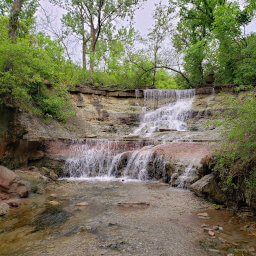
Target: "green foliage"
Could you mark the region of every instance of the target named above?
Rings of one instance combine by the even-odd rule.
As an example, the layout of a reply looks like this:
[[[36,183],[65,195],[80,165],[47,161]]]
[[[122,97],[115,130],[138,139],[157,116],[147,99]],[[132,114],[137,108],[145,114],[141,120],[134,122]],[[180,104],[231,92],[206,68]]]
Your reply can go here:
[[[255,33],[248,36],[245,43],[246,43],[245,47],[241,50],[240,58],[238,61],[238,65],[236,70],[234,82],[237,84],[248,84],[246,85],[255,84],[256,82],[256,71],[255,73],[256,67],[256,50],[255,52],[256,46],[256,35]]]
[[[156,79],[155,88],[158,89],[178,89],[175,79],[168,74],[164,69],[159,69],[156,74]]]
[[[0,53],[1,57],[0,62],[0,97],[4,100],[10,100],[13,104],[19,106],[22,110],[31,111],[38,113],[49,114],[58,119],[63,120],[72,113],[68,110],[69,102],[67,96],[67,88],[66,83],[71,80],[69,72],[67,78],[66,71],[72,69],[72,72],[75,72],[71,65],[67,63],[62,55],[62,49],[57,43],[50,40],[51,39],[40,34],[34,36],[30,36],[26,39],[21,39],[15,44],[9,42],[9,40],[4,38],[0,42]],[[43,82],[45,80],[51,81],[52,85],[51,94]]]
[[[204,1],[198,0],[169,0],[171,6],[179,7],[179,20],[174,38],[174,46],[179,53],[184,55],[184,65],[185,75],[189,78],[190,82],[193,86],[202,86],[205,82],[205,77],[210,74],[214,74],[216,79],[216,83],[224,83],[247,84],[256,83],[255,72],[254,73],[256,59],[255,54],[252,49],[255,47],[255,36],[243,34],[242,27],[250,23],[254,19],[256,7],[255,1],[248,1],[246,8],[242,8],[239,1],[219,0]]]
[[[239,201],[247,201],[249,204],[256,200],[256,171],[255,167],[256,161],[256,93],[254,89],[252,92],[248,93],[243,97],[238,99],[231,97],[228,102],[231,108],[226,115],[224,120],[221,124],[225,128],[223,134],[227,139],[222,145],[221,149],[218,152],[215,157],[216,162],[215,169],[220,176],[223,189],[227,191],[227,194],[231,197],[235,194]]]

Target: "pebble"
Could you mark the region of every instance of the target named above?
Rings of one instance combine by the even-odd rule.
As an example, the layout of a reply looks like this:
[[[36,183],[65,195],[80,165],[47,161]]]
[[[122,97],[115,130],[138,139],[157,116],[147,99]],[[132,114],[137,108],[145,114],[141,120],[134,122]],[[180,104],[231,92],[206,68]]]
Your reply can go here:
[[[215,236],[215,233],[213,231],[209,230],[208,233],[210,236]]]
[[[220,251],[215,249],[208,249],[209,252],[216,253],[220,253]]]
[[[61,204],[57,201],[49,201],[49,204],[53,206],[57,206]]]
[[[86,202],[80,202],[82,203],[78,203],[75,205],[81,207],[88,206],[88,203]]]
[[[7,203],[1,202],[0,203],[0,216],[4,216],[9,210],[9,205]]]
[[[201,217],[209,217],[208,213],[198,213],[197,215]]]
[[[92,227],[88,226],[80,226],[78,230],[79,232],[90,231],[92,230]]]
[[[14,201],[8,201],[7,204],[11,207],[19,207],[19,206],[18,202]]]
[[[223,231],[223,227],[219,226],[214,226],[212,229],[215,231]]]

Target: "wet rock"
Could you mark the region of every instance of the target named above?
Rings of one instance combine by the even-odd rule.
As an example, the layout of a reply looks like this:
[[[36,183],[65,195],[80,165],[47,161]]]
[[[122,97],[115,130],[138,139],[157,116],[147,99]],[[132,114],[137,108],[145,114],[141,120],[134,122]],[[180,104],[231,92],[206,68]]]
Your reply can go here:
[[[88,203],[86,202],[79,202],[81,203],[77,203],[76,206],[83,207],[88,206]]]
[[[9,205],[7,203],[1,202],[0,203],[0,216],[4,216],[9,210]]]
[[[214,174],[208,174],[196,182],[191,185],[190,188],[197,196],[204,197],[211,199],[218,203],[224,203],[226,200],[226,198],[224,194],[219,187],[216,181]]]
[[[0,166],[0,194],[4,194],[7,195],[7,199],[9,197],[18,197],[16,196],[23,198],[23,197],[27,197],[29,192],[29,188],[28,185],[22,178],[12,171],[8,169],[3,166]]]
[[[44,176],[37,172],[29,171],[16,170],[15,173],[19,175],[22,179],[28,182],[31,189],[31,192],[35,193],[42,194],[45,192],[45,187],[48,181],[48,178]]]
[[[58,175],[52,170],[45,167],[42,167],[41,170],[41,174],[42,172],[43,176],[47,177],[54,181],[56,181],[58,179]]]

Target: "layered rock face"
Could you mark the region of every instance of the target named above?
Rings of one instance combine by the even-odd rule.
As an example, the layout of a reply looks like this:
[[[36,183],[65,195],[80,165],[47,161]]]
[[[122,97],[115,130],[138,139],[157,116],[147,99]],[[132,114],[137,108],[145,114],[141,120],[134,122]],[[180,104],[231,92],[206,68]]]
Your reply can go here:
[[[100,90],[94,90],[82,87],[74,90],[70,93],[72,108],[76,111],[76,116],[67,121],[65,125],[54,120],[49,117],[45,120],[27,113],[22,113],[12,109],[7,110],[12,114],[2,115],[3,122],[0,128],[0,163],[13,168],[30,165],[41,167],[45,166],[56,171],[59,176],[72,176],[76,177],[102,175],[111,175],[115,177],[126,177],[131,178],[160,180],[171,183],[173,186],[188,187],[209,172],[203,161],[211,157],[213,150],[212,146],[221,139],[218,128],[213,125],[206,125],[210,117],[216,112],[222,112],[228,107],[223,104],[223,95],[216,93],[210,88],[185,93],[169,91],[156,94],[152,91],[135,90],[122,92],[120,91],[108,92]],[[186,97],[192,99],[187,108],[179,110],[183,102],[176,106],[174,101],[186,99]],[[175,125],[170,127],[165,124],[170,115],[174,116]],[[142,127],[139,133],[134,132],[141,126],[142,122],[147,122],[146,126]],[[113,143],[118,144],[115,149],[111,147]],[[1,111],[6,114],[7,107]],[[176,98],[170,99],[174,93]],[[206,192],[202,194],[215,194]],[[175,117],[175,111],[179,111]],[[167,109],[165,104],[170,105]],[[158,116],[161,120],[159,125]]]

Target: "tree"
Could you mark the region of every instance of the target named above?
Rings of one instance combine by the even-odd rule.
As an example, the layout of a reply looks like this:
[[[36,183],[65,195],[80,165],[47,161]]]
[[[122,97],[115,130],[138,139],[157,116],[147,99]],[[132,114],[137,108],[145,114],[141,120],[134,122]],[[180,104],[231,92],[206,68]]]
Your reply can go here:
[[[87,52],[90,56],[89,60],[90,66],[91,80],[93,83],[93,75],[95,64],[95,55],[97,47],[96,47],[99,40],[104,40],[105,35],[111,32],[116,29],[113,22],[119,19],[132,18],[135,10],[140,2],[145,0],[79,0],[67,0],[63,1],[57,0],[52,0],[52,2],[65,9],[67,12],[63,17],[63,23],[68,27],[72,28],[73,32],[77,35],[82,39],[83,57],[83,64],[86,69],[86,58]]]
[[[238,1],[220,0],[169,0],[172,7],[178,11],[179,20],[174,38],[174,45],[178,52],[184,56],[184,70],[189,79],[194,86],[200,86],[205,84],[205,77],[210,74],[214,74],[218,81],[222,83],[232,83],[235,81],[236,71],[241,60],[241,51],[246,47],[247,43],[246,34],[242,34],[242,28],[252,21],[255,14],[255,1],[248,0],[248,5],[242,10]]]
[[[163,5],[161,1],[160,3],[155,5],[155,10],[153,16],[154,20],[154,24],[152,29],[151,30],[148,35],[148,37],[153,53],[153,80],[152,85],[155,86],[157,65],[158,65],[159,60],[159,52],[162,48],[164,43],[165,43],[167,37],[170,36],[170,32],[172,28],[172,26],[170,22],[171,20],[171,14],[174,12],[168,6],[164,5]]]
[[[17,34],[18,25],[18,21],[22,8],[22,6],[24,2],[24,0],[14,0],[12,6],[10,14],[9,23],[9,33],[8,31],[9,37],[13,43],[16,42]]]

